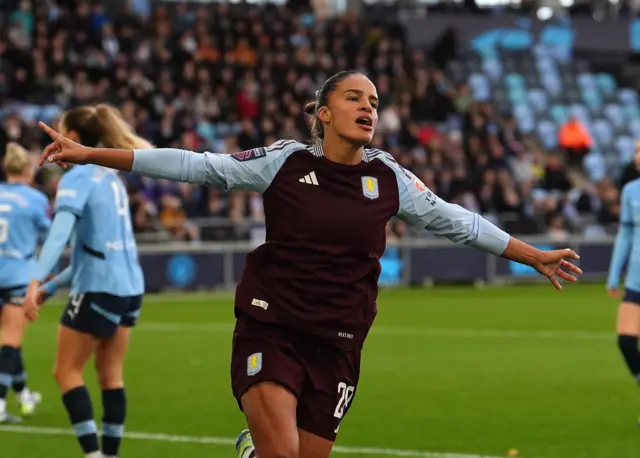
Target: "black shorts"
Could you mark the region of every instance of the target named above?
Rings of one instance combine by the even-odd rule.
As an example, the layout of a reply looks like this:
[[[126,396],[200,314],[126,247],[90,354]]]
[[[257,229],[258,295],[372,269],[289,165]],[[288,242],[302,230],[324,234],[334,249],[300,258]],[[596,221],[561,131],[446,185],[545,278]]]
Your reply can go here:
[[[626,289],[624,295],[623,302],[630,302],[635,304],[636,305],[640,306],[640,292],[628,289]]]
[[[356,393],[359,378],[361,353],[361,348],[345,351],[312,337],[303,335],[291,329],[276,325],[261,322],[247,316],[239,315],[234,332],[232,351],[231,374],[233,394],[242,410],[241,399],[251,386],[263,382],[276,382],[291,391],[297,397],[297,424],[299,428],[331,441],[335,441],[340,423],[349,410]]]
[[[77,331],[90,334],[99,338],[110,338],[115,334],[119,326],[132,327],[136,326],[141,310],[143,295],[121,297],[103,293],[94,293],[88,292],[70,296],[61,319],[61,324]]]
[[[26,295],[27,285],[23,286],[18,286],[4,289],[0,288],[0,310],[2,309],[3,305],[8,304],[18,305],[22,305],[24,301],[25,293]]]

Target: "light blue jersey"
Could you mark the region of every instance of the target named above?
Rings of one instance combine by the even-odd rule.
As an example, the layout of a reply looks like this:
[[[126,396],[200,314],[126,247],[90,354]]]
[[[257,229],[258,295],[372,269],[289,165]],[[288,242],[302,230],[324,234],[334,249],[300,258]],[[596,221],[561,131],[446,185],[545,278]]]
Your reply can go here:
[[[64,175],[59,185],[55,205],[56,213],[70,213],[78,218],[75,227],[75,240],[72,259],[72,284],[71,293],[99,292],[119,296],[136,296],[144,293],[144,280],[138,257],[137,248],[132,229],[127,191],[125,187],[115,171],[94,165],[74,167]]]
[[[612,256],[607,283],[608,288],[618,288],[624,266],[627,264],[625,283],[625,287],[636,292],[640,292],[640,178],[626,184],[621,193],[620,216],[620,224]]]
[[[49,205],[46,195],[26,185],[18,184],[2,183],[0,187],[0,289],[7,289],[13,287],[27,285],[33,277],[36,264],[35,252],[39,241],[43,241],[51,224],[48,212]]]

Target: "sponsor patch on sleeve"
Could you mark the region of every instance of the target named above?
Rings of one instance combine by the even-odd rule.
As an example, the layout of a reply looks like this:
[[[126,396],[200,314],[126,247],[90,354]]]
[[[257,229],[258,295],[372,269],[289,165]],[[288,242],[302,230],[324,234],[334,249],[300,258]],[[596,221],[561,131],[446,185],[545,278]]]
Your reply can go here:
[[[263,148],[258,148],[235,153],[230,156],[237,161],[242,162],[258,159],[262,157],[266,156],[266,150]]]

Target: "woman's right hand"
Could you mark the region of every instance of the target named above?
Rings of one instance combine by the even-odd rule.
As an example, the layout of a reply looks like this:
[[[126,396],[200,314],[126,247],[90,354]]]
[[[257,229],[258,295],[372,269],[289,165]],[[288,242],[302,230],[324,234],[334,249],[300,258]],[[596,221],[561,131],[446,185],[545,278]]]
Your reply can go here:
[[[45,161],[55,163],[66,169],[71,164],[85,164],[89,163],[91,148],[86,147],[67,138],[43,122],[39,122],[39,126],[48,134],[52,141],[44,150],[40,157],[39,164],[43,165]]]

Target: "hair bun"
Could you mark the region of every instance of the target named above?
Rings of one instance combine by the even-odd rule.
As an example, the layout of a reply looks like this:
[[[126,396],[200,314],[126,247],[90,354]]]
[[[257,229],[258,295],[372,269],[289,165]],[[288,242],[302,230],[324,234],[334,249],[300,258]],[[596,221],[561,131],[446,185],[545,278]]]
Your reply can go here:
[[[306,104],[304,108],[304,112],[309,115],[314,115],[316,110],[317,103],[314,101],[315,102],[310,102]]]

